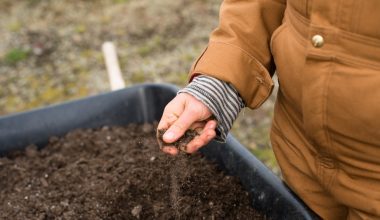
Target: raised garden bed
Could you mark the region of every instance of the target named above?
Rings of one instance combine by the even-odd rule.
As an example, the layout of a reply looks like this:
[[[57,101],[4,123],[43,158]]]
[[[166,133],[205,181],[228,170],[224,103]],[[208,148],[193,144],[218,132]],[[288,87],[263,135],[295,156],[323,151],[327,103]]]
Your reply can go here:
[[[12,151],[22,149],[31,144],[41,147],[46,146],[50,137],[55,136],[63,136],[74,129],[83,128],[100,128],[104,126],[124,126],[133,123],[151,123],[159,119],[165,105],[176,95],[176,88],[165,85],[139,85],[131,88],[46,108],[0,118],[0,154],[5,155]],[[230,174],[238,177],[247,191],[251,196],[251,203],[254,208],[271,219],[315,219],[316,217],[290,190],[259,161],[234,139],[230,136],[226,144],[222,144],[214,142],[202,149],[202,154],[208,159],[217,163],[219,168]],[[142,214],[143,204],[137,204],[132,208],[125,208],[127,213],[133,214],[134,218]],[[119,208],[123,208],[123,201],[111,196],[109,200],[121,205]],[[138,159],[137,154],[141,154],[141,152],[126,153],[127,157]],[[33,156],[36,152],[31,147],[25,157]],[[40,180],[40,184],[49,186],[49,181]],[[63,199],[59,204],[63,206],[69,204]],[[92,197],[86,197],[89,203],[93,202]],[[65,166],[74,166],[69,161]],[[111,175],[103,178],[115,178]],[[121,192],[126,192],[126,188],[122,188]],[[60,160],[50,160],[54,163]],[[76,166],[80,167],[81,162]],[[146,162],[150,164],[150,159]]]

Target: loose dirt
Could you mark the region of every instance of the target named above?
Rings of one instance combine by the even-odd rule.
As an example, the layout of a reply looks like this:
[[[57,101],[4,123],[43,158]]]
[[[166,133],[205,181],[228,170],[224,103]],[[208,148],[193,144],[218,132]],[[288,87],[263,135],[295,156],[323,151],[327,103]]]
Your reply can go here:
[[[173,147],[174,147],[181,151],[186,151],[186,145],[198,135],[198,133],[194,130],[187,130],[183,136],[180,139],[173,143],[169,144],[165,142],[164,143],[163,136],[167,130],[168,129],[162,129],[157,131],[157,139],[159,143],[160,148],[162,148],[166,146]]]
[[[40,151],[34,146],[30,146],[23,152],[13,153],[7,157],[0,158],[0,219],[7,219],[188,219],[263,219],[252,209],[249,194],[243,190],[237,179],[226,175],[214,165],[198,154],[191,155],[181,154],[177,157],[169,156],[161,152],[157,143],[154,125],[146,124],[141,126],[137,125],[131,125],[127,127],[104,127],[100,129],[77,130],[69,133],[63,138],[51,138],[48,145]]]

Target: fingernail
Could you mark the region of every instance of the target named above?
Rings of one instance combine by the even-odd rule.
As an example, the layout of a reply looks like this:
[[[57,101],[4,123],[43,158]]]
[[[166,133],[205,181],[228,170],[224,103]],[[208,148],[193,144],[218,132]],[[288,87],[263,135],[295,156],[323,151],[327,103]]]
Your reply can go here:
[[[212,124],[208,127],[211,129],[215,129],[216,127],[216,123],[210,123]]]
[[[174,132],[169,131],[167,132],[163,135],[163,138],[167,141],[172,141],[175,137],[175,136]]]

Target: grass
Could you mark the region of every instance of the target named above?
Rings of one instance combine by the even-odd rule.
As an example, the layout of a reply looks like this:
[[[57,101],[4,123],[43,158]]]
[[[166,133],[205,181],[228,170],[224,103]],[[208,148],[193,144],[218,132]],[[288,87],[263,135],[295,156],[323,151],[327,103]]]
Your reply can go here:
[[[29,53],[30,54],[28,50],[20,49],[18,47],[7,52],[4,59],[5,63],[9,65],[15,65],[20,62],[25,60],[29,57]]]

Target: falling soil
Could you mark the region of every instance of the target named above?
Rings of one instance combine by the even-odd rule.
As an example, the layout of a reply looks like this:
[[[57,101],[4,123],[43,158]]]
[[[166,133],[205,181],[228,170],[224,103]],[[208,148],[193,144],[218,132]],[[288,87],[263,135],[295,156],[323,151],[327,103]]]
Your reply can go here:
[[[34,146],[30,146],[23,152],[13,153],[7,157],[0,158],[0,219],[140,219],[263,219],[250,206],[251,200],[247,192],[243,191],[237,179],[226,175],[214,165],[205,159],[199,154],[190,155],[182,154],[176,157],[166,155],[160,151],[157,142],[154,127],[149,124],[143,125],[131,125],[127,127],[104,127],[100,129],[75,130],[62,138],[51,138],[48,145],[40,151]]]

